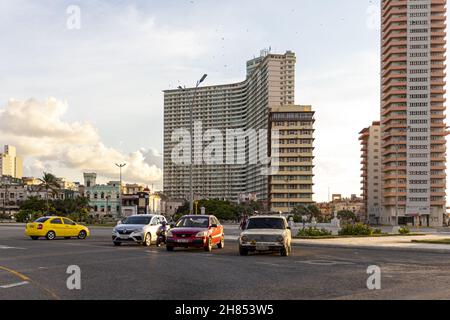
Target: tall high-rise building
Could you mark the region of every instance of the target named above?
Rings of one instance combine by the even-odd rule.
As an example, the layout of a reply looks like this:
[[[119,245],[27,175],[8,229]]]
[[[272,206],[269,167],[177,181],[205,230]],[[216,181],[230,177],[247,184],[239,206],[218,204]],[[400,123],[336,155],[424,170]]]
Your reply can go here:
[[[309,204],[313,204],[313,170],[314,166],[313,162],[314,123],[314,113],[311,106],[288,105],[271,108],[270,115],[270,129],[278,132],[279,136],[278,140],[271,144],[271,152],[278,155],[278,159],[272,159],[273,162],[277,163],[278,168],[277,172],[273,171],[269,178],[269,189],[270,209],[274,212],[290,212],[295,206]]]
[[[382,176],[381,136],[380,122],[373,122],[371,126],[363,129],[360,133],[361,152],[362,178],[362,195],[364,203],[364,211],[366,215],[366,219],[369,223],[376,224],[385,223],[381,220],[382,198]]]
[[[289,50],[284,54],[273,54],[267,51],[262,51],[261,56],[247,62],[247,75],[245,80],[239,83],[173,90],[164,91],[164,191],[167,196],[174,199],[189,199],[190,187],[190,166],[174,163],[172,155],[175,146],[180,142],[172,139],[172,135],[177,129],[184,128],[189,136],[190,124],[190,108],[193,107],[193,118],[196,123],[194,133],[194,147],[193,186],[194,198],[206,198],[238,201],[239,195],[246,194],[254,194],[257,200],[269,202],[269,189],[268,176],[260,172],[271,165],[263,161],[253,162],[250,154],[268,155],[269,135],[269,122],[271,107],[294,106],[295,88],[295,71],[296,55]],[[205,163],[204,151],[211,142],[205,133],[214,130],[223,134],[223,161],[216,163]],[[244,149],[235,143],[235,138],[243,133],[246,143]],[[231,164],[229,158],[230,148],[236,154]],[[292,107],[291,114],[303,110]],[[228,134],[235,129],[235,136]],[[291,122],[297,122],[294,118]]]
[[[0,175],[9,176],[20,179],[23,177],[23,165],[22,160],[17,154],[15,146],[6,145],[4,148],[4,153],[0,153]]]
[[[382,149],[383,165],[383,203],[382,220],[387,224],[410,223],[419,225],[442,226],[446,200],[446,147],[445,100],[446,22],[446,0],[382,0],[382,10],[381,113]]]

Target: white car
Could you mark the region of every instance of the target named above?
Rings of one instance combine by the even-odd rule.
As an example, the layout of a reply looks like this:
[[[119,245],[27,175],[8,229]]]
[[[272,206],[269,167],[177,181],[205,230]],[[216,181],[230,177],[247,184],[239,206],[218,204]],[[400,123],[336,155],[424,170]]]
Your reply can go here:
[[[271,251],[278,252],[283,256],[288,256],[291,251],[291,231],[288,225],[286,218],[282,216],[254,216],[249,219],[244,229],[239,238],[239,249],[240,255],[246,255],[250,252],[256,252]]]
[[[147,246],[151,246],[152,243],[156,243],[157,239],[157,233],[163,223],[167,223],[165,217],[160,215],[133,215],[128,217],[122,221],[113,229],[112,238],[114,245],[119,246],[125,242],[133,242]]]

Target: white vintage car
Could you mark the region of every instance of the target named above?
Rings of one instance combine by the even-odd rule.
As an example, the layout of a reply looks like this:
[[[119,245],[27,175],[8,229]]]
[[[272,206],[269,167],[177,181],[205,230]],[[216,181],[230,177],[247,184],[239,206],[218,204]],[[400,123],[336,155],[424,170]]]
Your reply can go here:
[[[283,256],[288,256],[291,251],[291,231],[285,217],[278,215],[279,216],[255,216],[250,218],[244,228],[244,229],[239,238],[239,249],[240,255],[246,255],[250,252],[255,252],[270,251],[279,252]]]

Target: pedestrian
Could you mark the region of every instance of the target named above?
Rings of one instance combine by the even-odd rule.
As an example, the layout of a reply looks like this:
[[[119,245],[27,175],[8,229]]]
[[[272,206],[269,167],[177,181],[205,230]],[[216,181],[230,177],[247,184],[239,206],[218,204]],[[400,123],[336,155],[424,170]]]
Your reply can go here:
[[[246,215],[244,215],[240,224],[240,229],[243,230],[245,229],[247,223],[247,219],[248,220]]]

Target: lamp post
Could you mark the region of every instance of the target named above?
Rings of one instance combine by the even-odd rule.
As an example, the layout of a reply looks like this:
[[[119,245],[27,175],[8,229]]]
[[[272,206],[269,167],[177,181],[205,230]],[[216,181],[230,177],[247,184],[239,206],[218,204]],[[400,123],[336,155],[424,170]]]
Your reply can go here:
[[[194,89],[193,94],[192,101],[190,105],[190,133],[191,139],[190,166],[190,172],[189,176],[190,192],[189,198],[190,208],[190,214],[193,214],[194,199],[193,188],[193,163],[194,159],[193,150],[193,142],[194,138],[193,125],[193,107],[195,102],[195,98],[197,93],[198,88],[202,82],[206,79],[207,75],[208,74],[204,74],[201,78],[202,79],[198,80]],[[178,89],[183,90],[181,91],[186,91],[186,87],[179,86]]]
[[[287,176],[285,180],[286,184],[287,198],[287,202],[288,216],[290,213],[290,201],[289,184],[289,179]]]
[[[122,207],[122,168],[126,166],[126,163],[118,164],[116,163],[115,165],[119,168],[120,176],[119,194],[119,217],[123,216],[122,215],[122,211],[121,213]]]

